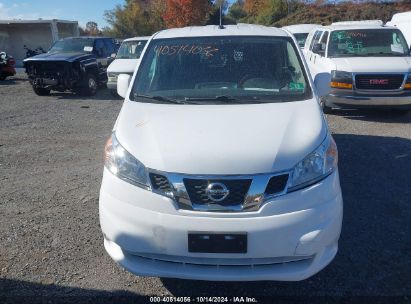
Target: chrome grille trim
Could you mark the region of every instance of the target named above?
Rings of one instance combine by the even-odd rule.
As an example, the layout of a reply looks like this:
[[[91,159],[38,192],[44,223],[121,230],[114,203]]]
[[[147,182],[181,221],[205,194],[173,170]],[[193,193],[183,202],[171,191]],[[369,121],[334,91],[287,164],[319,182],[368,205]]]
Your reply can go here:
[[[405,82],[406,84],[408,74],[403,72],[398,73],[394,72],[390,73],[372,72],[364,72],[358,73],[354,72],[353,75],[353,89],[360,94],[363,93],[377,93],[380,95],[392,93],[397,92],[401,92],[404,90]],[[397,89],[386,90],[376,89],[373,90],[369,89],[361,89],[357,88],[356,83],[356,76],[359,75],[359,76],[366,75],[382,75],[382,74],[394,76],[392,75],[398,75],[403,76],[403,80],[401,86]]]
[[[162,191],[151,184],[152,191],[158,194],[166,196],[174,200],[177,204],[179,209],[188,210],[210,212],[248,212],[257,211],[269,200],[284,195],[288,192],[290,181],[291,171],[283,171],[275,173],[258,174],[250,175],[196,175],[173,173],[164,172],[152,169],[148,169],[148,175],[153,174],[163,175],[168,181],[170,185],[171,191],[167,192]],[[238,202],[238,204],[226,206],[222,204],[216,203],[205,204],[200,202],[192,202],[190,198],[184,182],[185,179],[216,180],[226,180],[247,179],[251,180],[251,184],[243,202]],[[288,179],[284,188],[283,191],[269,195],[265,194],[266,189],[269,182],[272,177],[280,176],[283,175],[288,175]]]

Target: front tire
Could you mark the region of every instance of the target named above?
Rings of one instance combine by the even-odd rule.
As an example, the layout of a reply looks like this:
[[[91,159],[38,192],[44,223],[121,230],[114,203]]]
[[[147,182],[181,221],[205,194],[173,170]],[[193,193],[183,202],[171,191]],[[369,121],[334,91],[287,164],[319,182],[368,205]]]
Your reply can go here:
[[[98,85],[97,79],[95,75],[93,74],[87,74],[86,78],[84,82],[84,88],[79,92],[82,94],[88,96],[93,96],[97,93]]]
[[[41,96],[49,96],[50,94],[50,90],[45,88],[33,87],[33,91],[34,91],[36,95]]]
[[[110,93],[112,96],[113,97],[117,99],[118,99],[122,98],[118,95],[117,90],[110,89]]]

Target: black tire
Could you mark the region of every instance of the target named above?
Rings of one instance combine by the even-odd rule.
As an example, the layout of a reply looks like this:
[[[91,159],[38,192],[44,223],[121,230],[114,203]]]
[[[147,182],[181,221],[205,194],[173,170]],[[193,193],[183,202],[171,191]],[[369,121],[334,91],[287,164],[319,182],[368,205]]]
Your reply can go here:
[[[87,75],[84,81],[84,87],[80,90],[80,94],[88,96],[94,96],[97,92],[98,88],[98,84],[96,76],[93,74],[87,74]]]
[[[33,91],[34,91],[36,95],[41,96],[49,96],[50,94],[50,90],[45,88],[33,87]]]
[[[122,98],[118,95],[117,90],[114,90],[110,89],[110,93],[112,96],[113,97],[117,99],[118,99]]]
[[[2,81],[6,80],[7,76],[0,76],[0,81]]]

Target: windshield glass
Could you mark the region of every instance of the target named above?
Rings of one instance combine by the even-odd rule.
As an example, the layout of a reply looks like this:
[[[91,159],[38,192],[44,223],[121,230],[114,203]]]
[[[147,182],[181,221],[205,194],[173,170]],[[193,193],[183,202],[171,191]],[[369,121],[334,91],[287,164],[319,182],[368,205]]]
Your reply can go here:
[[[141,40],[137,41],[127,41],[122,43],[118,51],[116,58],[121,59],[139,59],[144,48],[147,42],[147,40]]]
[[[49,52],[52,53],[58,53],[79,52],[83,53],[87,52],[83,48],[87,47],[91,48],[89,52],[92,51],[93,45],[94,40],[90,38],[77,38],[79,39],[73,38],[75,39],[65,39],[57,41],[52,47]]]
[[[194,100],[198,103],[229,103],[283,102],[309,99],[312,95],[308,80],[299,55],[291,39],[287,37],[197,37],[191,38],[162,39],[152,40],[146,52],[134,83],[130,99],[143,102],[159,102],[159,97],[154,101],[140,96],[153,96],[167,98],[175,100]]]
[[[308,33],[296,33],[292,35],[296,36],[295,37],[300,47],[303,48],[305,44],[306,40],[308,36]]]
[[[331,33],[328,49],[328,57],[374,56],[408,56],[409,54],[407,43],[400,30],[394,29],[385,29],[380,29],[343,30],[338,30]]]

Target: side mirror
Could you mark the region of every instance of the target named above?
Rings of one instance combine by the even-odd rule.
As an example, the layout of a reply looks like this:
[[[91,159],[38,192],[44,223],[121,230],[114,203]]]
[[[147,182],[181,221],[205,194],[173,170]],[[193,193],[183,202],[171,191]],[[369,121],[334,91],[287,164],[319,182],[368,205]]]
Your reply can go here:
[[[315,43],[312,50],[313,52],[318,54],[323,55],[325,54],[325,51],[322,44],[320,43]]]
[[[124,98],[126,97],[130,83],[131,79],[131,76],[127,74],[121,74],[118,76],[117,83],[117,91],[118,95]]]
[[[112,53],[110,57],[113,59],[115,59],[117,54],[116,53]]]

